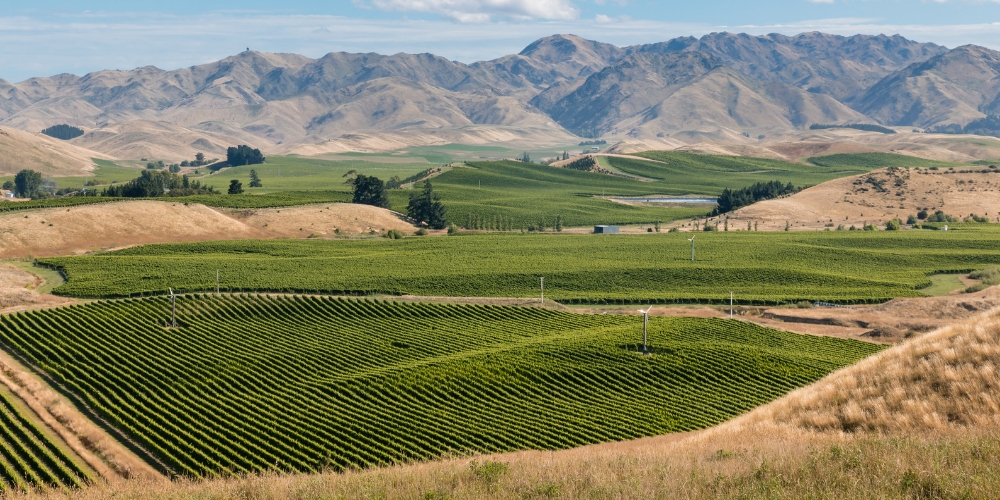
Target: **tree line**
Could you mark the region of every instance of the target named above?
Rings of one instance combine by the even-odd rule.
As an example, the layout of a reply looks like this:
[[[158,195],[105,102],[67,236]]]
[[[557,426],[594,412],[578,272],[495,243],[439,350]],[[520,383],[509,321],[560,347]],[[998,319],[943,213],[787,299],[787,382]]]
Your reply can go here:
[[[796,193],[801,189],[795,188],[790,182],[786,185],[777,180],[768,182],[758,182],[748,187],[735,190],[726,188],[719,197],[717,205],[709,216],[715,216],[741,208],[763,200],[772,199]]]

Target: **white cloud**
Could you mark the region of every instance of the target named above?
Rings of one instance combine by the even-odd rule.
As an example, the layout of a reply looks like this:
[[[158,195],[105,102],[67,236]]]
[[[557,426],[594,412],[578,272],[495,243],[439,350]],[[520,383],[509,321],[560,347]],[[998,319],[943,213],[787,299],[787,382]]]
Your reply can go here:
[[[834,4],[836,0],[808,0],[809,2],[819,4]]]
[[[533,20],[537,19],[556,20],[567,20],[576,19],[579,15],[579,11],[570,0],[370,0],[370,4],[376,8],[386,11],[430,13],[440,15],[461,22],[484,23],[500,18],[519,20]]]
[[[723,31],[756,34],[780,33],[792,35],[813,30],[842,35],[865,34],[899,34],[918,41],[934,42],[950,47],[971,43],[1000,50],[1000,24],[988,23],[957,25],[896,25],[876,19],[850,18],[811,20],[785,24],[734,26],[654,21],[617,17],[527,22],[498,22],[487,29],[480,25],[455,23],[447,20],[364,19],[333,16],[219,12],[194,16],[159,14],[92,14],[36,17],[0,17],[0,44],[4,49],[0,78],[15,82],[34,76],[47,76],[65,72],[79,74],[105,69],[130,69],[151,64],[169,70],[214,61],[237,53],[247,48],[267,52],[290,52],[318,58],[330,52],[429,53],[468,63],[516,53],[538,38],[559,33],[569,33],[621,46],[664,41],[680,36],[694,36]]]

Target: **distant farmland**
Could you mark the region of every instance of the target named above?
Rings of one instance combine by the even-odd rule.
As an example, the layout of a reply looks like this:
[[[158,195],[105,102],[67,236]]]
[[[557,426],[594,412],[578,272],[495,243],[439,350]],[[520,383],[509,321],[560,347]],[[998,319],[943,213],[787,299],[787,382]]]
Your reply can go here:
[[[55,293],[83,297],[117,297],[165,293],[169,288],[190,292],[216,290],[216,270],[221,270],[220,288],[226,291],[259,291],[355,295],[388,294],[472,297],[537,297],[540,276],[546,276],[546,297],[565,303],[707,303],[727,301],[732,290],[741,303],[772,304],[804,300],[852,303],[880,302],[896,297],[921,296],[920,288],[930,285],[929,273],[968,271],[1000,263],[996,225],[979,224],[982,230],[879,232],[727,232],[697,233],[695,262],[690,261],[690,233],[635,235],[560,235],[500,234],[394,240],[340,241],[297,240],[239,241],[153,245],[88,256],[42,259],[42,263],[63,269],[69,279]]]
[[[388,465],[455,454],[561,448],[703,428],[724,421],[882,349],[860,341],[796,335],[729,320],[651,318],[649,357],[638,353],[642,320],[625,316],[589,316],[535,309],[241,295],[220,297],[182,296],[178,301],[178,329],[165,329],[169,302],[165,298],[104,302],[0,317],[0,338],[85,399],[87,403],[169,465],[173,474],[199,476],[267,471],[308,471]]]

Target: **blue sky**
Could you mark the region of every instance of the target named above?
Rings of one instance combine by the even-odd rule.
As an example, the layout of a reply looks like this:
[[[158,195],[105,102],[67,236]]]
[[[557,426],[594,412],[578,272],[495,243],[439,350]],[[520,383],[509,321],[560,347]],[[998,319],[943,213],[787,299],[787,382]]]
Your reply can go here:
[[[778,0],[763,2],[724,0],[678,1],[623,0],[357,0],[349,1],[273,0],[207,1],[35,0],[29,3],[5,1],[0,9],[0,78],[12,81],[67,72],[79,74],[102,69],[130,69],[148,64],[171,69],[213,61],[249,48],[269,52],[293,52],[315,57],[334,51],[367,52],[430,52],[467,63],[517,52],[536,38],[557,33],[572,33],[596,40],[623,45],[654,42],[687,35],[697,36],[714,31],[794,34],[809,30],[841,34],[899,34],[921,41],[931,41],[952,47],[971,42],[1000,50],[1000,0]]]

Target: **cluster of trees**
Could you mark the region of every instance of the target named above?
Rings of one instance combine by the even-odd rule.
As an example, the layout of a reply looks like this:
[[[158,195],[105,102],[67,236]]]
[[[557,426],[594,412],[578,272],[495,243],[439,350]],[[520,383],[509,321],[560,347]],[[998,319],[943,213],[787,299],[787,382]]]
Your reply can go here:
[[[830,129],[839,128],[847,128],[872,132],[878,132],[889,135],[896,134],[895,130],[883,126],[872,124],[849,124],[843,125],[821,124],[812,124],[810,127],[811,130]]]
[[[181,167],[196,166],[202,166],[214,162],[213,160],[207,160],[203,153],[200,152],[195,155],[195,161],[182,161],[180,164]]]
[[[37,199],[50,197],[59,194],[57,183],[51,179],[44,179],[40,173],[30,169],[24,169],[17,173],[13,181],[6,181],[1,188],[14,192],[16,197],[23,198]]]
[[[358,174],[353,180],[353,197],[352,202],[356,204],[362,204],[385,208],[390,208],[390,204],[385,182],[374,176],[369,176],[362,174]]]
[[[772,181],[768,182],[758,182],[746,188],[734,190],[724,189],[718,200],[718,204],[712,212],[710,216],[717,216],[763,200],[771,199],[796,193],[800,190],[796,188],[790,183],[784,185],[779,181]]]
[[[259,149],[253,149],[246,145],[240,145],[236,147],[229,147],[227,150],[227,163],[231,166],[238,166],[260,164],[265,163],[265,158]]]
[[[440,201],[440,197],[434,192],[430,180],[426,180],[420,192],[411,193],[407,209],[407,215],[419,225],[425,226],[435,229],[443,229],[449,226],[446,217],[446,209]],[[386,184],[380,178],[357,173],[352,171],[344,175],[354,175],[354,177],[346,181],[353,186],[353,203],[369,205],[384,208],[390,208],[390,204]]]
[[[182,176],[166,171],[144,170],[139,177],[123,184],[109,186],[102,191],[102,196],[138,198],[147,197],[178,196],[185,196],[203,194],[217,194],[218,192],[211,186],[202,185],[200,181],[196,180],[192,181],[186,175]]]
[[[590,140],[588,141],[583,141],[578,144],[580,146],[606,145],[608,141],[604,140]]]
[[[51,137],[63,140],[69,140],[84,135],[84,130],[65,124],[58,125],[52,126],[41,131],[41,133]]]

